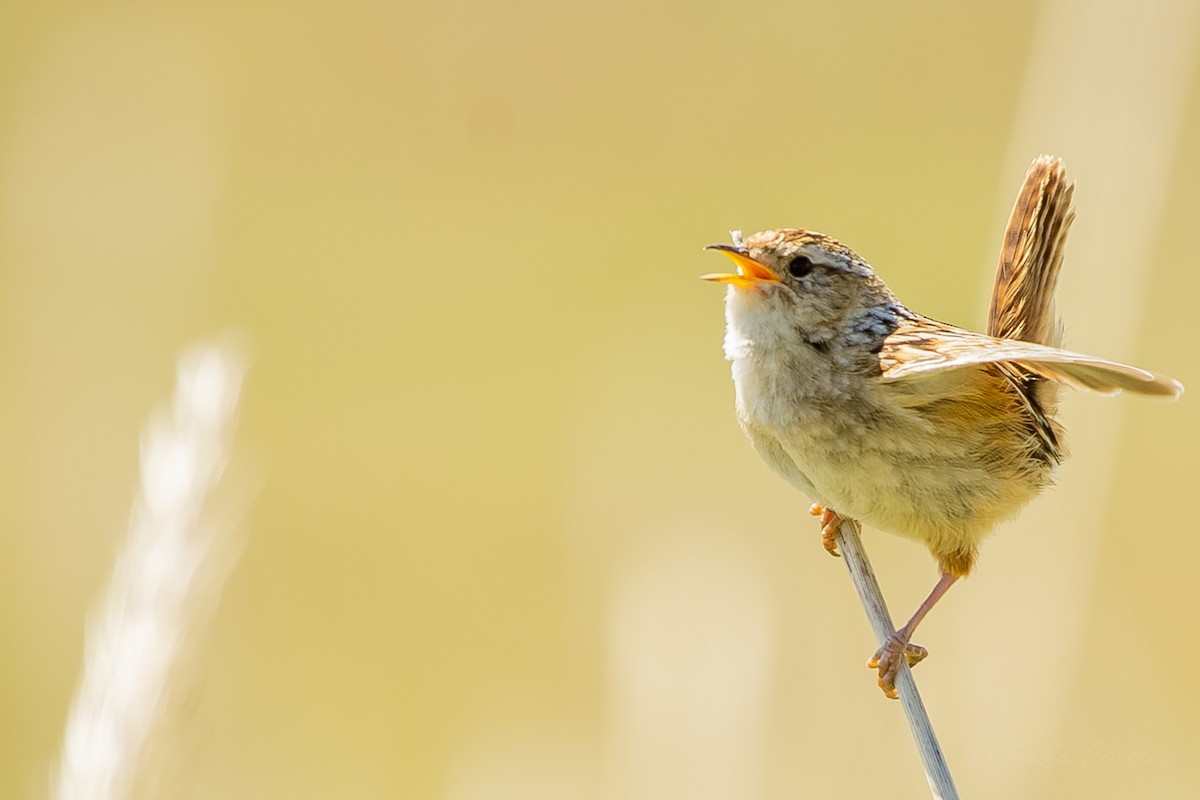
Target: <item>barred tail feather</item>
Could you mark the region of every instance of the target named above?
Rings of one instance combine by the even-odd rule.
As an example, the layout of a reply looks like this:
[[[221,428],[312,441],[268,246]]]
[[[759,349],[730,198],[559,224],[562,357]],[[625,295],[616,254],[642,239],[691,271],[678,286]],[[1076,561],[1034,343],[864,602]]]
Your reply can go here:
[[[1057,158],[1045,155],[1035,159],[1028,172],[1012,211],[999,258],[988,317],[988,334],[997,338],[1013,339],[1051,346],[1061,345],[1061,325],[1055,309],[1054,296],[1062,263],[1067,234],[1074,217],[1072,202],[1074,184],[1068,180],[1063,162]]]

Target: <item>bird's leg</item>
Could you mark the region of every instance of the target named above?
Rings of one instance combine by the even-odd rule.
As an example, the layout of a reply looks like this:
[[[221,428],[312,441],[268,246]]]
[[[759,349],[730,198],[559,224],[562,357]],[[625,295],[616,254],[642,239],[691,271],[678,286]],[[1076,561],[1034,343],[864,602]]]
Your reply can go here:
[[[917,626],[959,577],[943,572],[938,582],[910,619],[885,642],[868,662],[868,668],[879,670],[878,684],[889,699],[897,699],[898,695],[895,688],[895,679],[899,669],[899,659],[902,653],[911,667],[927,656],[928,652],[923,648],[909,641]]]
[[[808,511],[812,516],[820,517],[822,543],[827,552],[834,557],[840,557],[837,547],[836,537],[843,518],[833,510],[814,503]]]

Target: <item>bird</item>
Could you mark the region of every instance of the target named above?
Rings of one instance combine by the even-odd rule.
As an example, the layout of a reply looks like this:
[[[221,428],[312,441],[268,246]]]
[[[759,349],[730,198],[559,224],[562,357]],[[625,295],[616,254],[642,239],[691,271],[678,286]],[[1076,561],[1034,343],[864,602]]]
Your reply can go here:
[[[1052,482],[1056,468],[1066,456],[1065,435],[1057,411],[1062,386],[1108,395],[1123,392],[1175,399],[1184,389],[1178,381],[1142,369],[1061,348],[1063,328],[1053,302],[1073,211],[1074,186],[1061,159],[1042,155],[1032,162],[1014,205],[1001,247],[984,334],[940,322],[904,306],[864,259],[834,237],[795,227],[765,230],[744,238],[734,230],[733,243],[708,246],[733,261],[736,272],[701,275],[704,280],[726,285],[724,354],[731,363],[737,419],[755,450],[776,473],[814,501],[809,511],[820,518],[823,545],[835,556],[837,530],[844,519],[926,544],[941,572],[936,585],[909,619],[867,661],[886,697],[897,699],[895,680],[902,658],[915,665],[927,652],[910,640],[918,625],[948,590],[976,566],[981,541],[1000,523],[1010,519]]]

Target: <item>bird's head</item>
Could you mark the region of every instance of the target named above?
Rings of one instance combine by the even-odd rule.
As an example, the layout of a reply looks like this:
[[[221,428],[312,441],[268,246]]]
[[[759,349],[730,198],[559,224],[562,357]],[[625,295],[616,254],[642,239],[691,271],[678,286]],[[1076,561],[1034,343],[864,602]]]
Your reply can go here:
[[[735,231],[733,244],[715,244],[705,248],[721,252],[736,265],[736,272],[703,275],[703,279],[728,285],[727,304],[730,323],[750,328],[776,329],[781,335],[790,328],[809,340],[830,341],[854,326],[856,320],[873,308],[891,306],[896,300],[867,263],[849,248],[832,238],[819,233],[800,229],[778,229],[759,232],[743,240]]]

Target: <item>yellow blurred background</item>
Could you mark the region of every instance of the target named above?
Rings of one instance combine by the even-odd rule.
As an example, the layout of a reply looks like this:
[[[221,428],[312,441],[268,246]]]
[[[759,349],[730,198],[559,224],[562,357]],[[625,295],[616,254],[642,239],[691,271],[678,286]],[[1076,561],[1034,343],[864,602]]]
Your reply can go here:
[[[839,237],[867,257],[908,304],[938,318],[979,329],[999,236],[1027,163],[1041,151],[1064,156],[1079,189],[1061,299],[1069,346],[1169,373],[1199,389],[1195,339],[1200,201],[1200,14],[1191,2],[826,3],[382,3],[46,3],[0,10],[0,650],[0,798],[45,796],[81,663],[84,625],[126,531],[144,419],[169,398],[176,355],[189,344],[237,328],[251,348],[236,456],[262,483],[244,519],[245,548],[161,735],[170,759],[149,796],[188,798],[752,798],[925,796],[924,780],[899,707],[883,699],[863,663],[875,646],[842,565],[823,554],[806,501],[767,471],[736,429],[719,290],[695,278],[721,266],[700,248],[739,229],[802,225]],[[1200,412],[1190,394],[1177,404],[1077,396],[1064,407],[1074,455],[1052,491],[987,543],[979,570],[924,623],[919,639],[933,654],[915,673],[964,797],[1193,797],[1200,793],[1195,577],[1200,545],[1191,493],[1200,463]],[[895,616],[906,616],[934,582],[934,565],[921,547],[868,530],[866,540]]]

